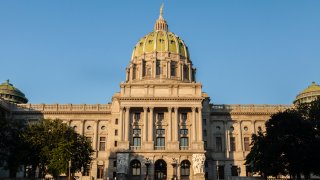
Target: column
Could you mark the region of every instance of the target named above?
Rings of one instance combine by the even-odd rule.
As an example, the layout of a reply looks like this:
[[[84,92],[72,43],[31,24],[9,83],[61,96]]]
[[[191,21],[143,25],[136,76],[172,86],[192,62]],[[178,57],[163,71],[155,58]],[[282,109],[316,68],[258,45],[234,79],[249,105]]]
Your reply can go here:
[[[142,141],[147,141],[147,128],[148,130],[147,125],[148,125],[147,120],[147,116],[148,110],[147,112],[148,108],[146,107],[142,108],[144,109],[143,122],[143,137]]]
[[[130,65],[130,71],[129,69],[130,77],[129,78],[131,82],[133,79],[133,68],[131,63]]]
[[[96,127],[95,125],[95,131],[93,139],[92,143],[93,141],[93,148],[96,152],[98,149],[98,144],[97,146],[98,142],[98,137],[99,139],[98,134],[99,121],[98,119],[95,123]]]
[[[172,140],[172,107],[169,107],[168,110],[168,142],[171,142]]]
[[[119,131],[120,139],[122,142],[123,140],[123,134],[124,132],[123,123],[124,125],[123,120],[123,109],[125,108],[121,107],[120,106],[120,110],[119,114],[120,112],[119,117],[119,126],[120,128],[119,129],[120,133]]]
[[[168,64],[168,79],[172,78],[171,77],[171,61],[169,61]]]
[[[152,107],[149,108],[150,112],[150,117],[148,123],[148,127],[149,131],[148,136],[148,141],[153,141],[153,128],[154,122],[153,115],[154,117],[153,111],[154,113],[154,108]]]
[[[143,72],[144,68],[143,65],[143,61],[141,61],[140,66],[140,72],[139,79],[141,80],[143,76]]]
[[[199,126],[198,124],[198,129],[199,133],[198,131],[199,136],[198,137],[198,141],[203,141],[203,135],[202,120],[202,107],[198,107],[198,120]]]
[[[152,70],[153,74],[153,77],[156,78],[156,58],[153,62],[153,72]]]
[[[196,129],[196,111],[195,113],[196,109],[195,107],[192,107],[192,141],[195,142],[196,140],[196,134],[197,136]]]
[[[125,136],[124,134],[125,139],[123,140],[127,141],[129,140],[128,136],[129,138],[130,128],[130,114],[129,116],[130,107],[126,107],[125,122],[124,132]]]
[[[178,111],[179,108],[177,107],[174,108],[175,113],[175,117],[174,121],[173,125],[174,123],[172,131],[174,132],[173,139],[174,137],[173,141],[178,141],[178,135],[179,131],[178,126],[179,128],[178,124],[179,120]]]
[[[188,76],[190,83],[192,80],[192,75],[191,64],[188,64],[189,76]]]
[[[181,77],[182,75],[181,79],[183,82],[184,78],[184,64],[181,64]]]

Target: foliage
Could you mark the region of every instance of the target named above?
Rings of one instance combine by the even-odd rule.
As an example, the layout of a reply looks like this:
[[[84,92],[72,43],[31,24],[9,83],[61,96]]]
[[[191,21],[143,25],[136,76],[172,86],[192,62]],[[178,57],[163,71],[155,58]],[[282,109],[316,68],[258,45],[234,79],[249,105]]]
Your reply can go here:
[[[82,136],[76,133],[73,129],[69,127],[60,120],[43,120],[37,123],[30,124],[24,134],[24,138],[26,142],[28,142],[30,151],[29,152],[29,156],[30,158],[25,162],[33,167],[39,167],[41,176],[44,177],[45,174],[49,173],[53,175],[53,176],[57,176],[62,173],[68,173],[69,161],[71,160],[72,164],[71,168],[71,172],[80,171],[82,167],[84,167],[91,162],[92,158],[91,157],[93,151],[89,142]]]
[[[320,123],[319,125],[320,117],[320,101],[319,99],[309,104],[301,104],[295,109],[291,109],[274,114],[266,123],[266,132],[260,132],[256,135],[252,135],[252,148],[249,154],[247,155],[245,164],[252,167],[253,172],[261,173],[265,176],[290,175],[290,176],[300,178],[302,174],[307,176],[311,173],[318,174],[320,171],[317,163],[320,159],[319,153],[320,149],[320,135],[319,131]]]

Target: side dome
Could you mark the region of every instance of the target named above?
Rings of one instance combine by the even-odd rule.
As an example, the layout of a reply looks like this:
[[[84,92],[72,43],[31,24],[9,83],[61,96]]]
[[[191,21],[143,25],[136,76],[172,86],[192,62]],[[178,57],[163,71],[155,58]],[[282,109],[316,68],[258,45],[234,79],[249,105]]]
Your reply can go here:
[[[8,80],[1,84],[0,85],[0,98],[4,99],[6,101],[13,103],[20,104],[27,103],[28,101],[28,100],[25,96],[25,94],[20,91],[20,90],[16,88],[10,83],[9,84],[9,80]]]
[[[310,85],[296,96],[296,98],[294,102],[294,104],[304,103],[308,103],[313,101],[317,99],[315,98],[320,98],[320,86],[314,82]]]
[[[148,34],[139,40],[137,44],[135,46],[133,51],[132,58],[143,56],[141,55],[157,52],[161,52],[168,53],[176,55],[180,55],[180,57],[188,59],[189,58],[189,54],[188,49],[183,40],[178,37],[178,36],[171,32],[163,30],[157,30]]]

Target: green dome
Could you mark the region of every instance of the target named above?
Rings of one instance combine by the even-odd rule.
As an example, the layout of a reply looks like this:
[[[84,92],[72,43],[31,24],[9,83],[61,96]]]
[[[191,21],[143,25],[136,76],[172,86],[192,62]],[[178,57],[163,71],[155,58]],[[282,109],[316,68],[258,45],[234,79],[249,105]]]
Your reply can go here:
[[[320,86],[314,82],[312,82],[312,84],[308,86],[308,87],[298,94],[294,102],[295,104],[300,103],[307,103],[312,101],[315,100],[315,99],[320,97]]]
[[[171,32],[163,30],[157,30],[148,34],[139,40],[134,49],[133,53],[133,57],[138,57],[143,55],[144,54],[158,52],[166,52],[172,54],[176,54],[186,58],[189,56],[188,49],[183,40],[178,37],[178,36]]]
[[[154,31],[146,35],[138,41],[138,42],[134,48],[132,55],[132,59],[136,57],[140,57],[145,54],[158,52],[172,54],[176,55],[180,55],[180,57],[188,59],[189,58],[189,54],[188,49],[183,40],[173,33],[169,31],[168,30],[168,25],[165,19],[163,18],[162,13],[163,6],[161,6],[160,13],[160,15],[156,22],[154,27]]]
[[[20,90],[16,88],[10,83],[9,84],[9,80],[8,80],[1,84],[0,85],[0,98],[2,98],[7,101],[10,102],[19,104],[23,103],[27,103],[28,101],[28,100],[25,96]]]

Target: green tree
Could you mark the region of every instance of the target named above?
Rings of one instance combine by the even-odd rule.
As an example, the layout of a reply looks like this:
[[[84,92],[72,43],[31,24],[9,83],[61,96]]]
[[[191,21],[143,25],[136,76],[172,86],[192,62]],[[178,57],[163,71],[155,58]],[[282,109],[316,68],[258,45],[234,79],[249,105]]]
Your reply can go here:
[[[68,174],[68,168],[70,159],[72,163],[71,172],[81,171],[81,167],[84,167],[91,162],[92,159],[91,156],[93,152],[90,142],[87,141],[84,136],[78,134],[70,127],[65,124],[60,120],[49,120],[45,119],[41,121],[30,125],[29,125],[24,135],[24,138],[29,145],[29,152],[30,158],[26,162],[33,167],[39,167],[40,171],[40,176],[43,177],[48,173],[54,176],[58,176],[62,173]]]

